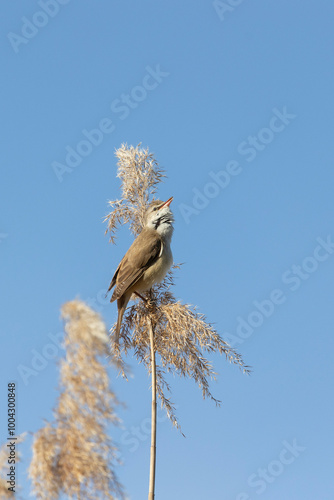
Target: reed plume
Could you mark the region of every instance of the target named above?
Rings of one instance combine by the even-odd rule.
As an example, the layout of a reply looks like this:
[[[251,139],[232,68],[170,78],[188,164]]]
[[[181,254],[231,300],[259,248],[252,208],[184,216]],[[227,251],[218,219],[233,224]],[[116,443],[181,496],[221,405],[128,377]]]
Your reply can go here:
[[[33,446],[33,455],[29,470],[29,474],[32,481],[35,495],[38,500],[50,500],[57,499],[64,493],[68,499],[124,499],[123,490],[113,469],[117,461],[117,450],[107,432],[107,428],[110,423],[118,425],[119,421],[114,410],[119,403],[111,388],[108,373],[102,359],[109,355],[107,330],[100,316],[84,303],[78,300],[65,303],[61,310],[65,322],[65,334],[64,343],[66,354],[60,365],[60,393],[54,413],[54,422],[48,422],[35,434]]]
[[[123,320],[120,337],[121,344],[113,343],[113,351],[117,358],[123,375],[126,376],[124,357],[132,351],[140,364],[144,364],[148,372],[152,374],[152,432],[150,490],[149,499],[154,499],[154,487],[155,455],[155,440],[156,426],[154,409],[156,392],[172,423],[179,427],[173,404],[170,399],[170,388],[165,375],[170,372],[176,375],[193,379],[200,389],[204,398],[209,398],[219,406],[220,402],[211,393],[209,380],[217,378],[212,363],[205,355],[217,352],[225,356],[228,361],[236,365],[244,372],[249,373],[249,367],[245,365],[239,353],[225,342],[213,327],[196,308],[188,304],[183,304],[176,299],[172,291],[174,283],[174,272],[180,267],[175,264],[162,283],[154,286],[145,296],[146,302],[139,299],[127,310]],[[136,147],[123,145],[115,152],[118,159],[118,171],[117,176],[121,182],[121,198],[109,203],[111,210],[105,219],[111,240],[114,244],[119,225],[128,224],[131,232],[137,237],[143,227],[144,215],[148,205],[155,197],[159,183],[166,177],[165,173],[149,150],[141,148],[140,144]],[[115,326],[110,331],[114,332]]]

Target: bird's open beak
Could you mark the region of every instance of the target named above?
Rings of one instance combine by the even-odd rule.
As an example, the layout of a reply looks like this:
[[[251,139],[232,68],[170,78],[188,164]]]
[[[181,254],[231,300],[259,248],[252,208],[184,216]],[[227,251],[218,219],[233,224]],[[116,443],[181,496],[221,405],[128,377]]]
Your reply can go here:
[[[163,204],[160,208],[160,209],[165,207],[169,207],[169,206],[173,199],[173,197],[171,197],[164,203]]]

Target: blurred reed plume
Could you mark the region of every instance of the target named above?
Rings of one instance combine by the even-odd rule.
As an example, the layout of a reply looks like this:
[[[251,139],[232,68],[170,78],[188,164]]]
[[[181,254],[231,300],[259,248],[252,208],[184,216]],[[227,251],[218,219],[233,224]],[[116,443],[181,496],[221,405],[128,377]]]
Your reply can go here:
[[[123,491],[114,471],[114,467],[117,461],[117,450],[107,433],[108,424],[119,424],[114,408],[119,404],[110,387],[108,374],[100,359],[108,355],[108,335],[104,324],[99,315],[81,301],[75,300],[65,304],[60,311],[65,321],[65,336],[64,343],[66,354],[60,365],[60,392],[53,422],[49,422],[35,434],[32,459],[29,469],[29,473],[37,499],[46,500],[58,499],[62,493],[71,499],[86,499],[90,500],[124,498]]]
[[[7,475],[9,471],[8,462],[8,452],[7,443],[4,443],[0,448],[0,500],[4,500],[8,498],[15,498],[15,496],[12,492],[8,490],[8,485],[6,475]]]
[[[10,484],[6,481],[9,480],[8,475],[10,471],[10,464],[8,463],[9,451],[8,446],[8,442],[1,445],[0,448],[0,500],[5,500],[8,498],[20,498],[18,494],[20,487],[17,480],[17,471],[18,467],[17,465],[21,460],[21,454],[18,450],[19,450],[19,444],[23,442],[26,436],[26,433],[21,433],[15,441],[16,448],[15,461],[15,483],[16,481],[15,489],[15,493],[9,490]]]

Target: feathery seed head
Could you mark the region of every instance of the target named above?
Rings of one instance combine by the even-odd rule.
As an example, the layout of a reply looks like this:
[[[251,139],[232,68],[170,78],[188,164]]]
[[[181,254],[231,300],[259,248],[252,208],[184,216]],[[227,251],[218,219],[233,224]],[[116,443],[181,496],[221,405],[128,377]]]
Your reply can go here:
[[[174,283],[173,272],[178,266],[174,266],[162,283],[155,285],[146,295],[147,302],[138,299],[125,313],[121,330],[121,346],[113,343],[112,348],[124,377],[126,372],[123,356],[132,351],[139,362],[144,364],[149,373],[151,369],[149,330],[149,321],[154,330],[154,339],[157,358],[157,390],[161,403],[174,425],[178,427],[174,405],[167,396],[170,389],[167,379],[169,373],[193,379],[201,390],[204,398],[209,398],[219,405],[219,401],[212,396],[209,385],[210,379],[215,379],[216,374],[211,363],[204,354],[217,352],[224,355],[228,361],[239,366],[247,374],[250,370],[236,351],[224,341],[216,331],[194,307],[177,301],[171,290]],[[165,175],[148,149],[144,150],[138,147],[123,145],[115,152],[118,159],[118,176],[121,180],[122,199],[110,203],[112,210],[106,218],[113,243],[119,224],[129,223],[131,231],[136,235],[140,232],[145,224],[153,224],[160,211],[173,223],[173,215],[169,207],[170,201],[161,207],[164,202],[157,200],[151,201],[155,196],[157,187]]]

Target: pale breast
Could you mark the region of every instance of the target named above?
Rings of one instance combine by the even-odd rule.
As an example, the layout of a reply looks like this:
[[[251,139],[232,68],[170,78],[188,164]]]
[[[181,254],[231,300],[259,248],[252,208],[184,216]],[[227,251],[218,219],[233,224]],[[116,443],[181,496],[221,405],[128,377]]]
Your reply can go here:
[[[150,289],[153,285],[162,281],[166,275],[171,266],[173,262],[173,258],[170,246],[165,244],[162,254],[153,265],[152,265],[144,272],[143,277],[138,284],[137,291],[145,291]]]

